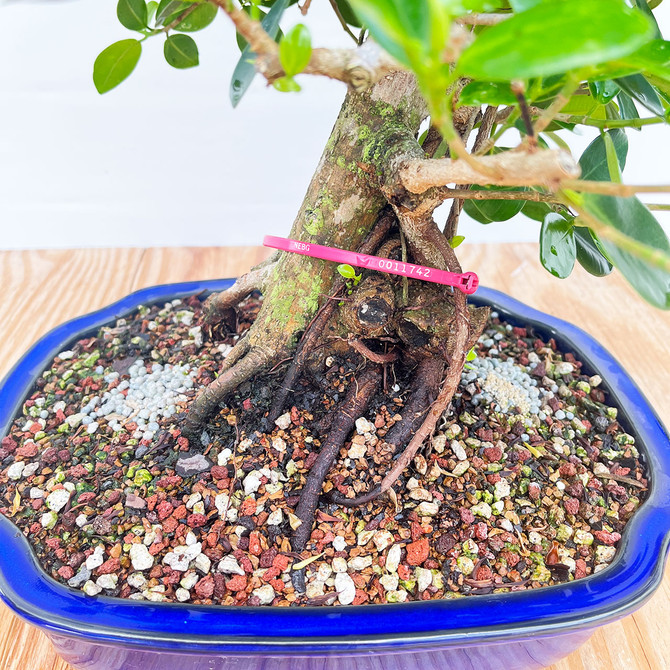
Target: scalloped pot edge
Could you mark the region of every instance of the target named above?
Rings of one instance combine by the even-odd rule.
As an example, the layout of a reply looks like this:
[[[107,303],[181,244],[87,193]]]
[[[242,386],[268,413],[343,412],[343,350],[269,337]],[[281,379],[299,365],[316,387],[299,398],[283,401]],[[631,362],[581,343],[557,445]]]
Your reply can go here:
[[[602,346],[578,327],[533,309],[499,292],[481,287],[471,302],[490,305],[512,324],[528,325],[577,354],[589,374],[599,374],[620,412],[620,423],[635,436],[651,472],[649,497],[627,525],[615,560],[606,570],[578,581],[535,590],[498,595],[375,606],[313,608],[234,608],[181,604],[159,604],[90,596],[57,583],[40,568],[26,540],[10,521],[0,516],[0,596],[15,613],[48,633],[62,658],[81,670],[155,670],[294,669],[331,670],[346,656],[348,667],[362,670],[462,668],[528,670],[549,665],[582,644],[596,627],[622,617],[637,608],[653,593],[662,579],[670,528],[670,438],[655,412],[626,372]],[[37,377],[58,352],[106,324],[130,313],[139,305],[165,301],[203,291],[217,291],[232,285],[233,279],[163,285],[140,290],[107,307],[59,326],[36,342],[0,384],[0,436],[4,436]]]

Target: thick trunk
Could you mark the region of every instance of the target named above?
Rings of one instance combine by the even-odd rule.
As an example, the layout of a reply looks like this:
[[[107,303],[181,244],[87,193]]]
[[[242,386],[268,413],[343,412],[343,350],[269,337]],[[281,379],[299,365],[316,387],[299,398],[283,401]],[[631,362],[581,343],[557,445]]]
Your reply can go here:
[[[357,249],[376,221],[386,201],[379,188],[378,175],[367,166],[383,164],[382,156],[400,130],[415,137],[425,113],[425,106],[411,75],[401,72],[385,78],[365,93],[351,93],[347,96],[289,236],[307,242],[353,249]],[[272,348],[272,358],[282,358],[296,344],[296,337],[310,321],[324,296],[329,294],[337,274],[333,263],[285,252],[275,266],[266,291],[264,305],[248,336],[251,347]]]

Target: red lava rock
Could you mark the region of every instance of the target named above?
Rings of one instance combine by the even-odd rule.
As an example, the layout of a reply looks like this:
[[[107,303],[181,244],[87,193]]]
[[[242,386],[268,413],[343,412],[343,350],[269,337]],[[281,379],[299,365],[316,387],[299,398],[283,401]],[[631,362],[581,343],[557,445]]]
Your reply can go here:
[[[397,570],[398,574],[401,579],[406,580],[410,579],[412,575],[412,572],[408,566],[404,564],[400,564]]]
[[[501,476],[497,473],[493,473],[486,476],[486,478],[489,484],[494,485],[501,480]]]
[[[460,516],[463,523],[470,524],[474,522],[475,518],[474,513],[469,509],[464,507],[460,507],[459,512]]]
[[[563,503],[565,509],[568,513],[573,515],[577,515],[579,511],[579,501],[575,498],[570,498]]]
[[[180,505],[174,510],[172,515],[175,519],[179,520],[187,517],[188,513],[188,510],[184,504]]]
[[[106,560],[103,564],[98,567],[97,572],[101,575],[106,574],[110,574],[116,572],[120,569],[120,559],[116,558],[111,558]]]
[[[277,567],[272,567],[263,572],[262,579],[267,582],[276,579],[280,575],[280,571]]]
[[[563,463],[559,468],[559,474],[564,477],[571,477],[576,475],[577,471],[576,466],[572,463]]]
[[[33,509],[34,510],[38,510],[42,507],[44,503],[43,499],[39,498],[41,499],[35,499],[31,501],[31,505]]]
[[[501,448],[497,446],[489,447],[484,449],[483,451],[485,458],[491,462],[495,462],[499,461],[502,457],[503,453]]]
[[[352,605],[359,605],[367,602],[369,598],[367,593],[360,589],[355,589],[355,595]]]
[[[257,504],[254,498],[246,498],[242,503],[239,509],[239,516],[249,516],[254,515],[257,507]]]
[[[429,542],[427,538],[422,538],[421,540],[408,544],[406,548],[407,552],[407,562],[411,565],[417,566],[422,564],[428,557],[430,550]]]
[[[253,409],[253,404],[250,398],[248,398],[243,401],[243,409],[247,411]]]
[[[146,506],[146,501],[142,498],[132,493],[129,493],[126,495],[125,506],[135,509],[144,509]]]
[[[29,442],[16,449],[16,457],[31,458],[38,454],[38,449],[37,445],[33,442]]]
[[[72,567],[66,566],[62,566],[57,571],[58,575],[65,580],[69,580],[70,578],[74,576],[75,573]]]
[[[50,447],[42,453],[41,459],[42,463],[48,465],[52,465],[58,462],[59,458],[58,455],[58,451],[55,447]]]
[[[472,467],[476,469],[480,469],[486,465],[486,462],[481,458],[477,456],[473,456],[470,460]]]
[[[178,521],[172,515],[164,520],[162,525],[164,533],[173,533],[179,525]]]
[[[220,599],[224,597],[226,592],[225,579],[223,575],[219,573],[213,574],[214,588],[213,593],[215,598]]]
[[[183,576],[182,572],[172,569],[164,565],[164,573],[162,581],[165,585],[176,585],[180,581]]]
[[[478,568],[478,569],[474,578],[479,581],[484,581],[492,579],[493,573],[490,567],[483,565]]]
[[[531,482],[528,486],[528,494],[531,500],[535,501],[539,500],[541,493],[541,489],[540,485],[536,482]]]
[[[163,501],[157,505],[156,510],[159,520],[162,521],[171,515],[174,508],[172,504],[166,501]]]
[[[621,539],[621,535],[615,531],[611,533],[603,530],[599,531],[594,531],[593,535],[594,535],[597,540],[603,544],[611,546],[613,545]]]
[[[260,538],[260,534],[256,531],[251,531],[249,538],[249,552],[256,556],[260,556],[263,550],[261,545]]]
[[[247,582],[247,577],[240,575],[234,575],[226,584],[228,590],[235,592],[242,591],[246,588]]]
[[[199,598],[209,598],[213,595],[214,591],[215,585],[214,581],[211,575],[207,575],[198,581],[195,586],[195,591]]]
[[[282,554],[278,554],[273,561],[272,566],[278,568],[282,571],[286,570],[290,562],[290,560],[288,556]]]
[[[79,495],[77,499],[77,504],[84,503],[88,503],[96,499],[97,496],[96,493],[90,491],[88,492],[84,492]]]
[[[156,579],[161,577],[163,573],[163,567],[160,565],[156,565],[150,570],[149,577],[153,579]]]
[[[182,436],[178,438],[177,439],[177,443],[179,447],[180,451],[188,451],[189,447],[189,442],[187,438]]]
[[[278,553],[277,549],[275,547],[271,547],[271,548],[264,551],[262,553],[260,556],[260,560],[259,564],[261,568],[269,568],[273,566],[273,563]]]
[[[583,559],[579,559],[574,563],[576,564],[575,573],[575,579],[579,579],[585,577],[587,574],[586,563]]]
[[[64,462],[68,462],[71,460],[71,456],[70,452],[66,449],[63,449],[58,451],[58,457],[60,461]]]
[[[585,490],[583,484],[580,482],[576,482],[569,485],[566,489],[567,493],[574,498],[583,499],[585,495]]]
[[[228,469],[223,466],[215,465],[210,470],[212,478],[216,480],[223,479],[228,477]]]
[[[475,535],[476,539],[481,540],[486,540],[488,536],[488,527],[486,523],[482,522],[478,522],[475,526]]]
[[[285,590],[285,586],[284,582],[280,579],[273,579],[268,582],[278,594]]]
[[[16,441],[10,437],[6,436],[1,440],[0,446],[9,453],[13,453],[16,449],[18,445]]]

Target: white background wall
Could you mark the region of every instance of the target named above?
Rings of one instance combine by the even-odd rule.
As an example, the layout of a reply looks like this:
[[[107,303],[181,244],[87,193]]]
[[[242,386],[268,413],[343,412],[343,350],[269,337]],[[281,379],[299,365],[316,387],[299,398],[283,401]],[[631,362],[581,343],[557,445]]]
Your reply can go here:
[[[46,0],[39,2],[0,0],[0,249],[89,246],[171,246],[259,244],[266,233],[287,234],[344,96],[343,84],[302,76],[303,92],[297,95],[280,94],[257,80],[236,111],[228,101],[228,83],[239,54],[228,22],[221,15],[205,32],[194,34],[200,49],[200,67],[178,72],[164,62],[160,37],[147,41],[140,62],[128,81],[104,96],[98,95],[90,78],[95,55],[112,42],[133,36],[115,20],[116,0]],[[628,132],[632,143],[625,177],[630,184],[670,182],[670,129],[656,126],[642,133]],[[519,216],[512,221],[488,226],[465,221],[460,230],[470,240],[535,240],[538,225]],[[316,45],[348,46],[350,41],[331,18],[328,0],[313,0],[308,22]],[[670,28],[670,7],[665,3],[656,11],[662,27]],[[293,7],[284,21],[289,27],[302,19]],[[592,135],[577,139],[575,153],[577,157]]]

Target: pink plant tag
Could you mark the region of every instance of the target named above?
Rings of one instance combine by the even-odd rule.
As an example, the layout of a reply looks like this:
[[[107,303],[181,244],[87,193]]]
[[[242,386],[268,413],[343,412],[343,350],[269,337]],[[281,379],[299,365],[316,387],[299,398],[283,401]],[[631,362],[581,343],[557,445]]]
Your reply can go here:
[[[321,259],[412,278],[457,287],[465,294],[474,294],[479,284],[478,276],[474,272],[454,273],[437,269],[365,254],[361,254],[337,248],[303,242],[291,239],[268,235],[264,237],[263,244],[264,246]]]

